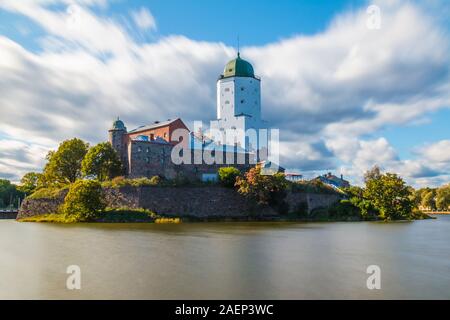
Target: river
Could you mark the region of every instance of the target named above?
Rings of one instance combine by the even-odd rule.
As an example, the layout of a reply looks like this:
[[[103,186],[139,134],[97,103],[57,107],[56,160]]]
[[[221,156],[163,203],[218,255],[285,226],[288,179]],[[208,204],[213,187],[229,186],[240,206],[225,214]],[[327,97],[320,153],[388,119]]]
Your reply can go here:
[[[434,220],[388,223],[380,222],[312,223],[197,223],[171,225],[151,224],[87,224],[65,225],[37,223],[19,223],[12,220],[0,220],[0,299],[7,299],[340,299],[450,299],[450,216],[439,216]],[[66,289],[66,270],[69,265],[79,265],[81,272],[81,290]],[[366,268],[370,265],[379,265],[381,272],[381,290],[369,290],[366,285],[367,275]]]

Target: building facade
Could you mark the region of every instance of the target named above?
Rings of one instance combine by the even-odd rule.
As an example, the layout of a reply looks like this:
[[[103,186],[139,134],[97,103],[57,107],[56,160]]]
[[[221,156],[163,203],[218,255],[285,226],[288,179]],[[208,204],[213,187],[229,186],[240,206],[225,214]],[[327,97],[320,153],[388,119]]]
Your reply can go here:
[[[237,58],[228,62],[224,69],[223,74],[220,75],[217,81],[217,119],[210,122],[210,129],[224,132],[233,137],[226,143],[235,142],[241,147],[249,151],[256,152],[267,144],[260,140],[259,133],[259,129],[267,129],[267,123],[261,119],[261,79],[255,75],[253,67],[250,63],[241,58],[239,52]],[[257,134],[254,138],[246,134],[250,128]]]

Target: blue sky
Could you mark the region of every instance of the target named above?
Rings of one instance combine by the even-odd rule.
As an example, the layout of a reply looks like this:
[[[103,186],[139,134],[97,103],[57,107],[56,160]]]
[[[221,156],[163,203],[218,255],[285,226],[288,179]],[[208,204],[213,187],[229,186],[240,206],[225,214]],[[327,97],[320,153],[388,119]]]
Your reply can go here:
[[[222,42],[230,46],[237,46],[238,35],[243,46],[262,45],[298,34],[313,34],[321,31],[326,28],[335,15],[345,11],[361,7],[366,1],[330,0],[306,1],[299,0],[259,1],[254,0],[244,1],[237,0],[217,1],[204,0],[186,1],[174,0],[158,1],[131,0],[133,1],[115,0],[105,7],[99,6],[92,10],[102,16],[115,18],[119,20],[130,11],[145,7],[149,8],[158,21],[158,34],[135,35],[139,41],[152,41],[159,37],[177,34],[182,34],[194,40]],[[45,33],[39,25],[31,22],[22,15],[0,10],[1,27],[1,33],[17,41],[31,50],[38,50],[37,39]],[[58,10],[65,10],[65,3],[51,6]],[[27,35],[23,34],[23,30],[27,30]]]
[[[262,79],[263,116],[281,130],[282,158],[285,166],[311,176],[327,171],[342,173],[355,183],[360,183],[363,171],[377,163],[387,170],[398,172],[414,185],[438,185],[449,181],[450,160],[449,59],[449,5],[444,1],[419,2],[415,1],[252,1],[188,1],[26,0],[22,1],[0,0],[0,86],[0,107],[4,116],[0,120],[0,176],[17,181],[24,172],[41,169],[45,153],[63,139],[78,136],[92,143],[106,139],[106,130],[115,116],[120,115],[130,128],[147,122],[179,116],[187,121],[202,120],[206,123],[215,116],[215,80],[226,62],[235,55],[238,35],[243,56],[251,62]],[[368,18],[366,10],[371,3],[380,7],[382,23],[380,30],[368,30],[365,22]]]

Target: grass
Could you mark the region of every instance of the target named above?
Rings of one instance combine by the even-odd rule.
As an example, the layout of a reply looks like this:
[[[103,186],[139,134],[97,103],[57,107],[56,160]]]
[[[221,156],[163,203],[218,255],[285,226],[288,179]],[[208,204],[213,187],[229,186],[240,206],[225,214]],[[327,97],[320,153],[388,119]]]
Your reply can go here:
[[[141,209],[119,208],[117,209],[107,208],[104,212],[100,213],[98,217],[91,222],[121,223],[157,223],[161,224],[166,223],[180,223],[182,222],[181,218],[173,217],[162,217],[147,209]],[[63,214],[44,214],[42,215],[38,215],[17,219],[21,222],[38,222],[61,223],[74,223],[79,222]]]
[[[172,223],[176,224],[181,223],[181,219],[179,218],[172,218],[165,217],[161,218],[156,218],[154,222],[157,223],[161,224],[164,223]]]
[[[44,214],[42,215],[37,215],[35,216],[22,218],[18,219],[18,221],[23,222],[41,222],[60,223],[72,223],[77,222],[72,219],[66,217],[65,215],[61,214]]]
[[[100,215],[94,222],[154,222],[156,217],[155,213],[149,210],[143,209],[133,209],[125,208],[113,209],[109,208],[104,211]]]
[[[37,190],[26,198],[33,199],[43,199],[41,198],[53,199],[58,198],[61,192],[69,188],[69,186],[65,186],[61,188],[41,188]]]

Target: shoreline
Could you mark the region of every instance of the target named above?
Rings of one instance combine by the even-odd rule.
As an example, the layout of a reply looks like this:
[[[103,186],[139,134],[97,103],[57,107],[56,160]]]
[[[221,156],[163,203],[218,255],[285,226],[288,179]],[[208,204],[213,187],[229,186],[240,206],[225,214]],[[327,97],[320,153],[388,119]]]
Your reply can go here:
[[[173,216],[169,216],[149,217],[151,216],[119,217],[111,218],[111,216],[98,218],[92,221],[77,222],[68,220],[63,216],[59,214],[49,214],[45,215],[37,215],[30,217],[16,219],[17,222],[53,223],[67,224],[82,223],[144,223],[167,224],[192,223],[244,222],[302,222],[306,223],[329,222],[409,222],[421,220],[437,219],[427,214],[422,215],[420,218],[412,219],[387,220],[378,218],[374,219],[363,219],[356,217],[316,218],[312,218],[281,216],[254,216],[232,217],[201,217],[187,216],[181,217]]]

